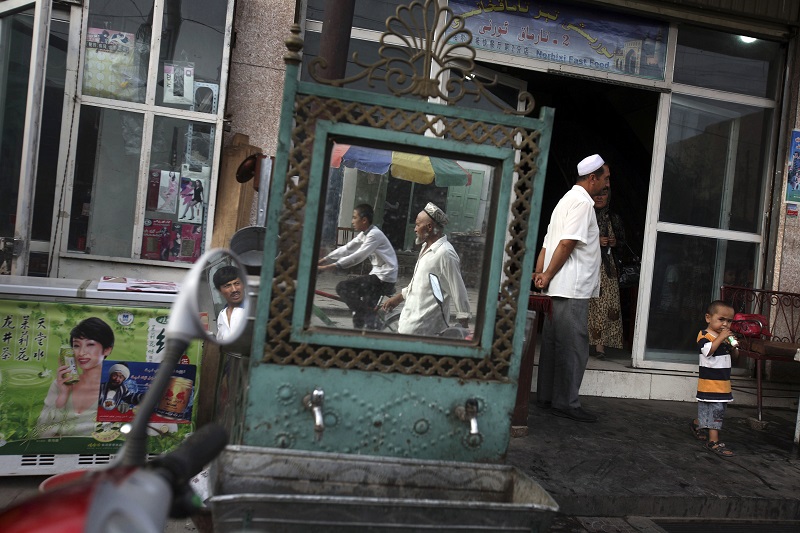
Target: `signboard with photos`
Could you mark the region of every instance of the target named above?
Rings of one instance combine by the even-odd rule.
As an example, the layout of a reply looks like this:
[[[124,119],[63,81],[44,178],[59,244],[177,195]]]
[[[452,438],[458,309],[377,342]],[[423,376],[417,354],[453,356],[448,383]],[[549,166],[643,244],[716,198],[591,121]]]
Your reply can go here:
[[[0,448],[0,455],[115,453],[123,443],[122,424],[131,420],[143,395],[147,390],[163,357],[165,331],[169,309],[127,306],[123,307],[71,303],[0,300]],[[150,453],[161,453],[177,445],[192,428],[197,392],[201,343],[193,343],[182,357],[179,366],[173,374],[169,392],[162,397],[157,413],[151,419],[148,449]]]

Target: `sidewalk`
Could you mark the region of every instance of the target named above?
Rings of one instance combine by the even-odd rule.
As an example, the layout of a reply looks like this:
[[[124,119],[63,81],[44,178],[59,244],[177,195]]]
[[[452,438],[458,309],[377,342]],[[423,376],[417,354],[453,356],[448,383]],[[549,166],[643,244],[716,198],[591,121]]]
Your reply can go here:
[[[795,418],[794,410],[769,409],[764,415],[769,424],[764,432],[752,429],[746,421],[755,414],[755,408],[730,405],[721,435],[737,456],[727,459],[708,453],[689,431],[689,422],[696,414],[695,403],[592,397],[582,397],[584,407],[601,417],[598,423],[582,423],[553,416],[549,411],[536,408],[533,397],[528,416],[529,436],[511,439],[506,461],[538,481],[559,504],[560,509],[551,531],[560,533],[627,532],[700,531],[702,526],[696,519],[726,519],[727,531],[767,532],[800,531],[800,522],[787,525],[784,521],[800,521],[800,455],[792,442]],[[33,493],[42,478],[0,478],[0,508]],[[731,519],[767,520],[776,521],[764,528],[749,524],[743,529],[730,529]],[[669,529],[659,517],[692,519],[690,529]],[[189,520],[172,520],[167,532],[196,531]]]
[[[768,423],[766,431],[753,430],[747,421],[755,415],[755,408],[729,405],[720,437],[737,454],[731,458],[721,458],[705,450],[689,430],[689,422],[696,414],[696,403],[592,397],[582,397],[583,406],[600,417],[598,423],[582,423],[557,417],[535,405],[533,393],[528,418],[529,435],[511,439],[507,461],[538,481],[560,505],[560,515],[575,517],[658,517],[778,520],[800,520],[800,456],[793,442],[796,411],[771,409],[764,415]],[[628,530],[607,528],[603,531]]]

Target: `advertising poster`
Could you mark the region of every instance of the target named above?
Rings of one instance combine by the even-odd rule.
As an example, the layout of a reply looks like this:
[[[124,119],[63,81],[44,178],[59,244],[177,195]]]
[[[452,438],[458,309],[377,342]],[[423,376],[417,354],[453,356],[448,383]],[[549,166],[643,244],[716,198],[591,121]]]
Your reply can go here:
[[[786,201],[791,202],[800,202],[800,130],[792,130],[791,143],[787,176],[788,181],[787,186]]]
[[[180,183],[180,173],[172,171],[160,171],[159,201],[155,210],[158,212],[174,215],[177,209]]]
[[[87,32],[86,51],[83,81],[83,94],[88,95],[128,101],[138,101],[138,91],[141,84],[138,79],[134,52],[135,35],[130,33],[101,28],[89,28]]]
[[[117,361],[104,360],[103,365],[101,386],[96,418],[97,422],[131,422],[136,414],[138,406],[154,379],[159,366],[155,363]],[[168,388],[150,419],[153,424],[161,424],[190,423],[193,405],[193,394],[196,381],[196,365],[177,365],[169,384]]]
[[[0,455],[43,454],[115,454],[125,439],[120,429],[124,421],[107,419],[106,412],[116,409],[120,416],[134,410],[139,399],[134,395],[145,390],[164,353],[164,335],[169,309],[10,300],[0,300]],[[175,447],[191,429],[193,416],[189,411],[178,412],[183,403],[163,403],[162,416],[149,425],[148,453],[160,453]],[[112,397],[127,397],[126,406],[104,410],[111,367],[126,364],[137,387],[133,397],[116,392]],[[181,359],[182,364],[173,376],[197,383],[201,343],[193,343]],[[196,388],[192,387],[186,409],[196,403]],[[133,387],[134,383],[129,379],[123,381]]]
[[[664,80],[665,72],[668,28],[668,23],[628,15],[550,2],[535,2],[512,0],[494,2],[490,0],[451,0],[448,4],[455,14],[464,18],[465,27],[471,31],[473,37],[472,44],[474,48],[515,56],[542,60],[649,79]],[[468,36],[460,34],[459,39],[465,41]]]
[[[173,222],[169,219],[150,219],[148,218],[144,220],[141,259],[164,260],[168,260],[168,252],[171,245],[171,229]]]
[[[160,200],[159,196],[161,183],[161,171],[158,169],[151,169],[148,175],[148,185],[146,201],[146,209],[149,211],[154,211],[158,206]]]
[[[203,233],[201,224],[178,223],[180,224],[172,224],[172,229],[170,235],[171,242],[168,257],[168,261],[179,262],[188,262],[193,263],[199,258],[201,254]]]
[[[182,172],[181,181],[181,200],[179,208],[179,221],[202,225],[204,212],[204,208],[207,201],[206,196],[206,191],[208,183],[208,178],[200,173]]]
[[[194,101],[194,64],[184,62],[180,63],[164,63],[164,103],[180,104],[187,105],[193,105]]]

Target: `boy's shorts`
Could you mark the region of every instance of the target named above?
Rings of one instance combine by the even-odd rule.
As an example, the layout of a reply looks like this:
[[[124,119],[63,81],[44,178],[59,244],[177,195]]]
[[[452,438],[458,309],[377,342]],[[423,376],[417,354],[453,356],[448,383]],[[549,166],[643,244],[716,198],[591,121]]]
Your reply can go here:
[[[722,424],[724,416],[726,410],[727,402],[714,402],[698,401],[698,414],[699,428],[705,428],[718,430],[722,428]]]

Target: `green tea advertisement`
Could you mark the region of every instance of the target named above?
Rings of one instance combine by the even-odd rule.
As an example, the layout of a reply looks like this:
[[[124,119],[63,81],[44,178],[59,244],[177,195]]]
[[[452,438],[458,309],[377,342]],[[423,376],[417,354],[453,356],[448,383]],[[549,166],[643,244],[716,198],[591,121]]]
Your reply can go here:
[[[124,442],[123,425],[132,419],[157,370],[163,356],[165,332],[169,310],[130,306],[85,305],[70,303],[0,300],[0,455],[43,454],[115,454]],[[150,420],[148,453],[161,453],[176,446],[193,427],[193,406],[196,401],[201,343],[193,343],[183,356],[171,379],[169,388]]]

